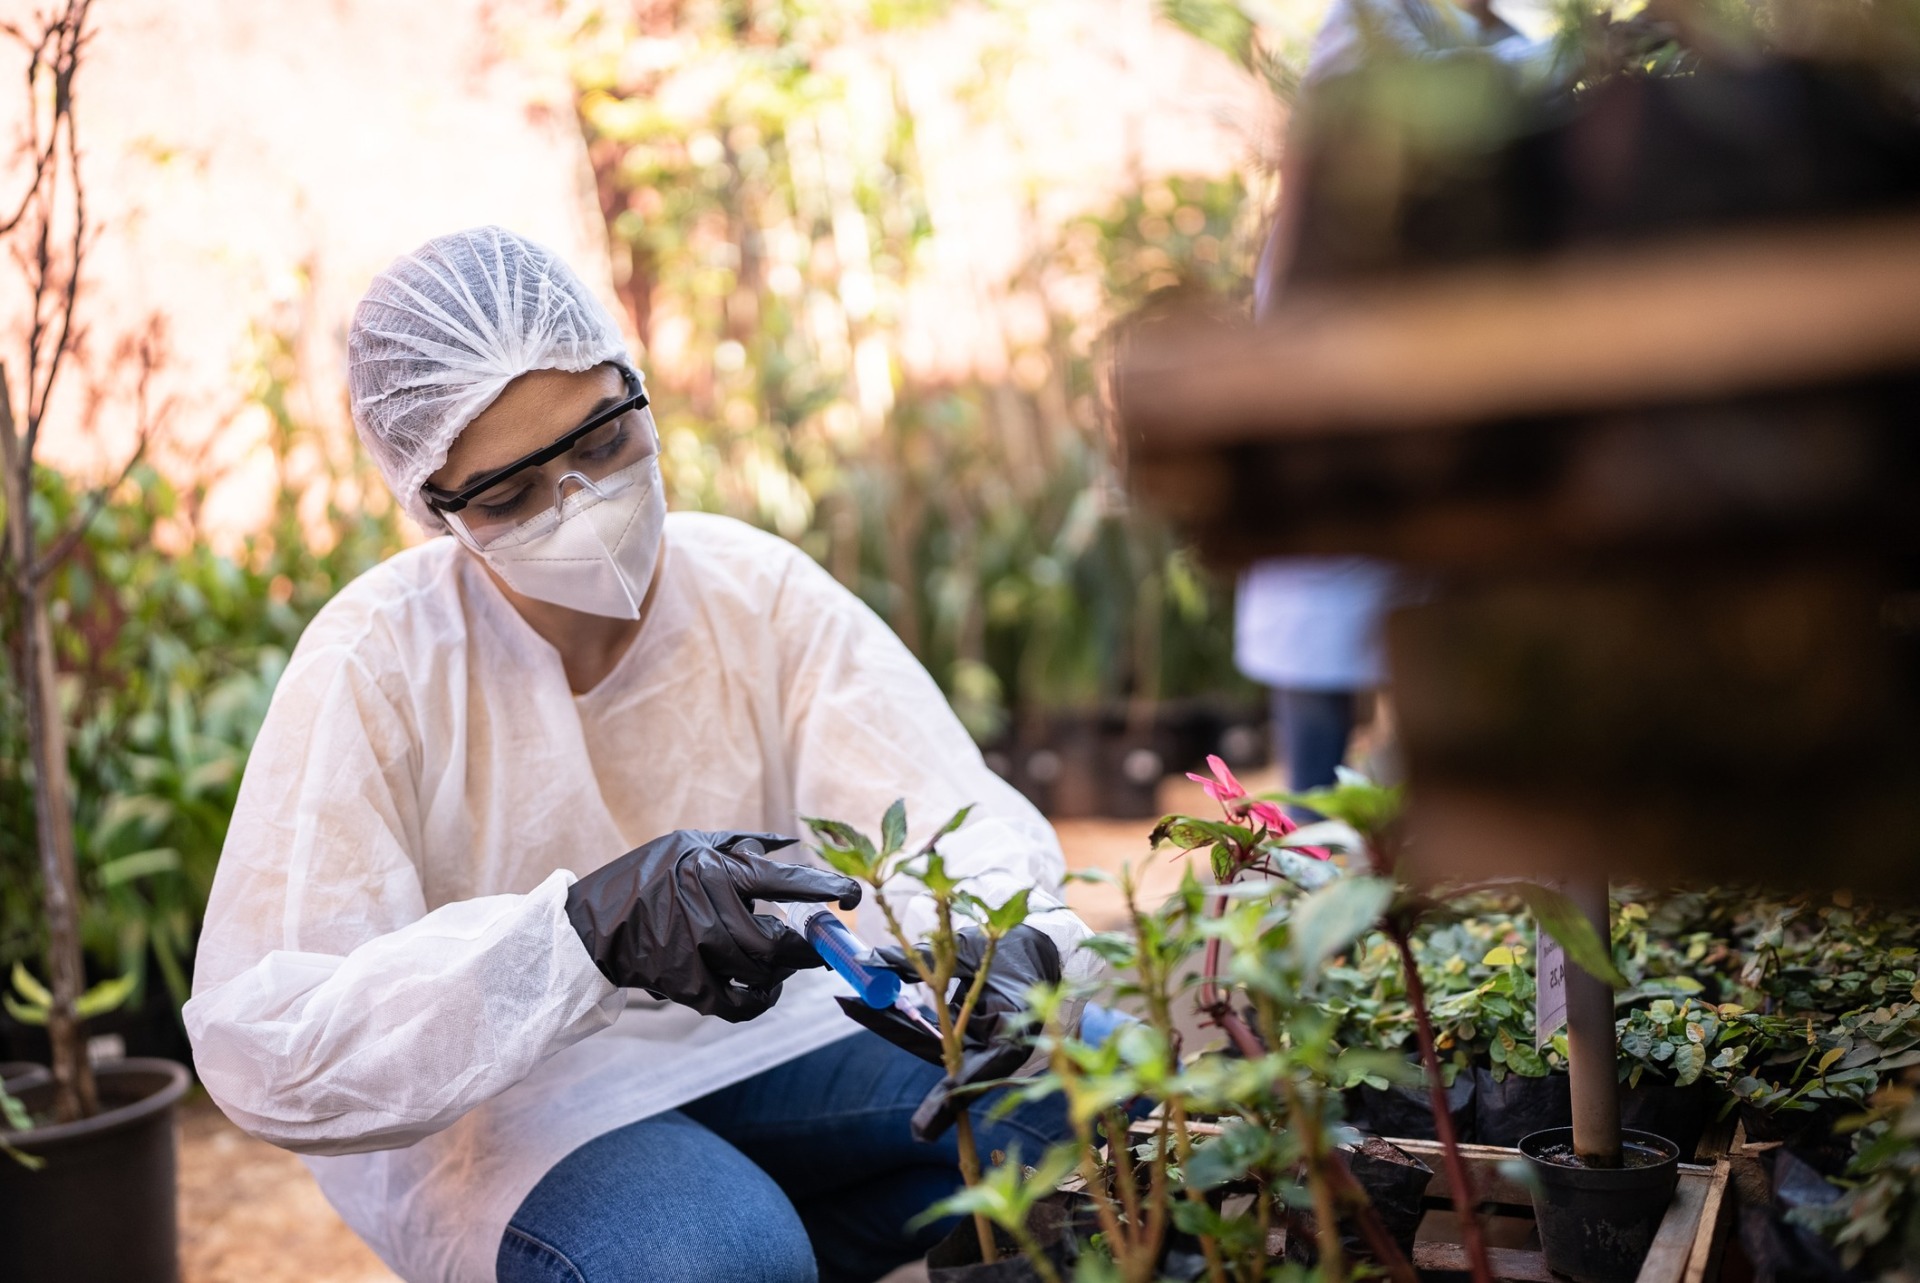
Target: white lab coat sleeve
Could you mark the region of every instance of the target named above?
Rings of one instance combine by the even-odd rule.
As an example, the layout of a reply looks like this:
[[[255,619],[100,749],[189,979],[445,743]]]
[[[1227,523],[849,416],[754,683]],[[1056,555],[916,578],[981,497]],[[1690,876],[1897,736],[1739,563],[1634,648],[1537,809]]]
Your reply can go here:
[[[347,649],[324,649],[295,657],[275,695],[250,760],[212,890],[196,964],[195,993],[183,1012],[200,1079],[228,1116],[254,1136],[305,1154],[337,1154],[403,1147],[439,1130],[523,1078],[548,1056],[613,1022],[623,997],[596,969],[564,913],[570,874],[558,871],[527,893],[486,896],[427,909],[418,868],[409,854],[419,845],[418,746],[397,697]]]
[[[963,805],[973,807],[965,826],[939,843],[949,871],[986,903],[997,906],[1022,887],[1029,890],[1030,923],[1054,939],[1070,979],[1098,966],[1094,955],[1078,948],[1089,929],[1066,906],[1061,892],[1066,866],[1056,834],[1031,803],[992,771],[929,674],[877,615],[812,561],[796,551],[771,619],[773,636],[781,640],[785,730],[799,815],[840,820],[877,837],[882,815],[895,798],[906,799],[909,821],[908,850],[915,849]],[[918,883],[896,877],[884,891],[910,938],[924,940],[935,919],[932,904]],[[863,929],[875,930],[879,922],[863,917]]]

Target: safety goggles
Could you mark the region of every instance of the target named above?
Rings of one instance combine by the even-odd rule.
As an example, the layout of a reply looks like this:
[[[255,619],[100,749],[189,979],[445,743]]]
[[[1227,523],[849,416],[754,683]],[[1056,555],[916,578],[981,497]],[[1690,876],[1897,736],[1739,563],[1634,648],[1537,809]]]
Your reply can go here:
[[[596,498],[606,498],[629,485],[641,465],[657,453],[657,439],[646,409],[649,403],[637,373],[620,366],[628,396],[546,446],[477,479],[457,491],[425,483],[421,493],[428,506],[443,515],[458,537],[478,551],[523,543],[544,534],[580,503],[566,504],[569,484]]]

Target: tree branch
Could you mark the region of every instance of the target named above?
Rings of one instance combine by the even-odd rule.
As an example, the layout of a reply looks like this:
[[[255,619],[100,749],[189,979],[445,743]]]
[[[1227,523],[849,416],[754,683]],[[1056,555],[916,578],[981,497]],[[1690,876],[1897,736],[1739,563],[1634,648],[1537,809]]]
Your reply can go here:
[[[127,478],[143,457],[149,444],[149,434],[142,432],[135,449],[113,481],[95,487],[89,494],[83,512],[34,563],[29,573],[30,579],[36,586],[53,573],[75,549],[112,494]]]

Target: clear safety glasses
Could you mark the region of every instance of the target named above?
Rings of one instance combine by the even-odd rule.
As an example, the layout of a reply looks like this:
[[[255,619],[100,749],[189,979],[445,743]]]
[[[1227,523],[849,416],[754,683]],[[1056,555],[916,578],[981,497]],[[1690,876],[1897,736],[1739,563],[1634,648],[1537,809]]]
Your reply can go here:
[[[622,367],[627,397],[539,450],[491,472],[456,492],[427,483],[421,490],[427,505],[444,516],[459,538],[478,551],[518,545],[539,537],[587,503],[615,495],[637,480],[643,464],[657,454],[657,438],[647,407],[649,403],[637,374]],[[584,497],[568,502],[576,494]]]

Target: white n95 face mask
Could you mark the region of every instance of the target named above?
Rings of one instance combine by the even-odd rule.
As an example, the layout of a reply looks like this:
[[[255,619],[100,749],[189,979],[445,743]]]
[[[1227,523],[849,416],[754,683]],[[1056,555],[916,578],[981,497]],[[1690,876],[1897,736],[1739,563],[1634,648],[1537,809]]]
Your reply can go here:
[[[657,456],[652,456],[594,483],[577,472],[563,476],[561,485],[572,490],[560,506],[558,522],[517,544],[509,537],[477,552],[513,590],[527,597],[610,618],[637,619],[659,558],[666,510]]]

